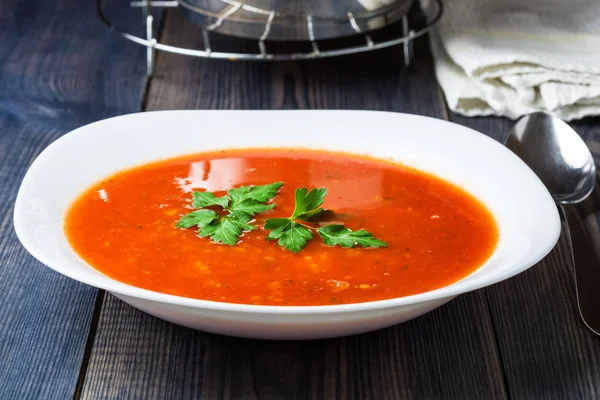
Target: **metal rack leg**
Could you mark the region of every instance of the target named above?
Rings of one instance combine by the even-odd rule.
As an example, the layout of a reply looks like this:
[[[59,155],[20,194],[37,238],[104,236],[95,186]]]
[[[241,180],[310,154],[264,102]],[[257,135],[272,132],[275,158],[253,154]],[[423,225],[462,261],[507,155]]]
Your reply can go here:
[[[404,65],[409,66],[412,59],[413,53],[413,40],[408,40],[402,44],[403,49]],[[402,31],[404,36],[413,35],[414,31],[410,29],[409,24],[408,17],[404,16],[402,19]]]
[[[147,67],[146,76],[151,77],[154,71],[155,49],[156,40],[153,34],[153,17],[151,11],[151,2],[147,1],[145,5],[144,10],[146,25],[146,34],[148,42],[150,42],[151,45],[147,47],[147,51],[146,55],[147,59]]]

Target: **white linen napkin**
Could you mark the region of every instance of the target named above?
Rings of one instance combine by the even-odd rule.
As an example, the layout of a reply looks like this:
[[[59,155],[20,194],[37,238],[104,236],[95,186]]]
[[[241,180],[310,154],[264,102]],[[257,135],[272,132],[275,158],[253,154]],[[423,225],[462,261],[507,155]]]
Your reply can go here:
[[[550,112],[567,121],[593,115],[600,115],[600,0],[445,0],[445,14],[430,38],[436,75],[451,110],[467,116],[500,115],[515,119],[525,114],[541,110]],[[423,9],[431,14],[436,6],[432,0],[421,0]]]

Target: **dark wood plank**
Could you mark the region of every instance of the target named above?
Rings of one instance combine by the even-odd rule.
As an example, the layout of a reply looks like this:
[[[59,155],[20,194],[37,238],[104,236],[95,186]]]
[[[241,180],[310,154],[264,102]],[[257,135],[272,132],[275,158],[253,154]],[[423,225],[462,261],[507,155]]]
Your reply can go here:
[[[106,117],[139,110],[145,83],[143,50],[127,44],[106,30],[95,17],[94,3],[59,0],[52,2],[20,0],[0,8],[0,124],[0,321],[0,399],[64,399],[73,398],[84,357],[97,290],[63,277],[38,263],[20,246],[12,228],[12,209],[20,181],[31,162],[47,145],[70,129]]]
[[[153,318],[128,306],[111,296],[106,297],[82,397],[92,399],[155,399],[172,398],[233,399],[250,398],[381,399],[504,398],[499,366],[491,345],[493,338],[489,321],[481,317],[487,314],[487,306],[481,292],[466,295],[423,317],[394,327],[367,334],[345,338],[317,341],[281,342],[238,339],[194,331]]]
[[[56,129],[39,127],[2,115],[0,119],[0,200],[0,318],[0,383],[0,399],[50,398],[67,398],[72,396],[79,372],[96,294],[95,289],[76,283],[46,268],[29,256],[19,243],[12,227],[12,210],[19,183],[26,167],[40,150],[62,133]]]
[[[563,236],[557,246],[547,258],[526,272],[487,289],[495,329],[507,380],[509,396],[515,399],[589,399],[600,398],[600,341],[583,325],[578,314],[570,249]],[[513,123],[506,119],[489,117],[470,119],[451,114],[451,120],[478,130],[499,140],[503,139]],[[594,133],[598,131],[599,121],[588,120],[572,123],[596,153],[600,155]],[[600,216],[598,194],[595,199],[585,203],[587,208]],[[591,232],[598,239],[600,233],[597,223]]]
[[[505,393],[485,296],[482,291],[466,295],[423,317],[405,324],[365,335],[324,341],[286,342],[260,341],[231,338],[194,331],[164,322],[137,311],[111,296],[106,298],[83,392],[83,398],[131,398],[135,399],[190,398],[218,399],[223,398],[346,398],[350,399],[449,398],[505,398]],[[148,109],[193,108],[275,108],[347,108],[403,111],[441,117],[445,112],[433,76],[431,60],[424,41],[412,66],[402,70],[400,49],[348,58],[305,63],[264,64],[201,60],[160,54],[156,73],[149,91]],[[166,20],[163,39],[175,43],[179,38],[188,42],[200,41],[196,30],[174,12]]]
[[[94,2],[76,2],[65,0],[58,0],[52,3],[29,0],[19,0],[15,8],[5,7],[0,11],[3,19],[17,18],[15,23],[0,27],[0,34],[3,45],[0,54],[0,111],[19,119],[44,126],[51,126],[66,130],[107,117],[140,110],[141,101],[145,86],[145,49],[124,40],[108,30],[96,16]],[[140,10],[130,10],[126,3],[115,0],[106,0],[107,8],[117,15],[123,25],[139,28],[141,21]]]

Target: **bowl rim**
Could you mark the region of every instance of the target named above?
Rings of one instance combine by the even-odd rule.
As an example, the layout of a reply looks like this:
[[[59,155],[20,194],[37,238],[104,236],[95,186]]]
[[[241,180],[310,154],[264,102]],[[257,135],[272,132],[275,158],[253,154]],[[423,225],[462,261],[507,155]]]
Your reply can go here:
[[[504,146],[488,136],[467,127],[445,120],[419,115],[392,112],[355,110],[165,110],[131,113],[105,119],[82,126],[63,135],[46,147],[37,157],[29,168],[23,179],[16,198],[13,213],[13,223],[16,234],[23,247],[36,259],[46,266],[63,275],[82,283],[122,296],[171,305],[189,307],[197,309],[257,314],[274,314],[295,315],[362,312],[376,310],[381,310],[450,298],[495,284],[519,274],[542,260],[555,246],[560,236],[561,226],[558,210],[554,206],[554,214],[548,216],[548,223],[553,239],[548,241],[544,247],[528,254],[518,267],[512,266],[490,276],[483,275],[466,282],[462,279],[446,286],[428,291],[406,296],[366,302],[330,305],[298,306],[257,305],[222,302],[183,297],[142,288],[122,282],[105,275],[80,258],[82,262],[103,276],[110,283],[116,284],[116,288],[103,282],[99,282],[92,277],[82,276],[75,271],[63,267],[46,255],[27,239],[24,226],[25,213],[24,209],[23,188],[28,185],[37,169],[41,168],[43,161],[63,142],[76,135],[81,135],[92,126],[96,127],[111,122],[133,118],[142,118],[146,115],[189,113],[238,114],[249,113],[281,113],[308,114],[316,113],[345,114],[354,113],[373,114],[393,114],[405,118],[417,120],[423,123],[436,123],[462,130],[464,135],[469,135],[478,140],[493,142],[498,151],[506,153],[525,168],[532,172],[520,159]],[[548,201],[554,202],[550,194],[537,176],[533,174]],[[496,247],[488,259],[492,259],[497,251]]]

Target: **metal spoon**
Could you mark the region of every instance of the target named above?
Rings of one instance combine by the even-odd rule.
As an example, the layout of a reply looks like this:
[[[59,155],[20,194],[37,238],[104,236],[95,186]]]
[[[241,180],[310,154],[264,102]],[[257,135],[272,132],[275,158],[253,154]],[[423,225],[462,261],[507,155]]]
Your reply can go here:
[[[511,131],[505,145],[522,159],[538,176],[545,185],[557,203],[562,218],[566,218],[568,228],[566,233],[571,243],[572,254],[575,276],[576,291],[580,315],[587,327],[600,336],[600,266],[592,245],[586,233],[584,225],[573,204],[578,203],[586,199],[594,189],[596,181],[596,169],[592,155],[585,143],[574,130],[561,120],[548,114],[540,112],[528,115],[520,119]]]

